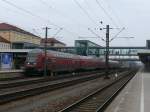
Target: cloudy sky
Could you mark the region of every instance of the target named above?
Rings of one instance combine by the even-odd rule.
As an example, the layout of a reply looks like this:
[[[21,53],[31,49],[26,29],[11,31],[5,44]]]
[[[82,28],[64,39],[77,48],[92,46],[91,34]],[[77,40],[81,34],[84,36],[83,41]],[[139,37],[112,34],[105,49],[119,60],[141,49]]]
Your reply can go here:
[[[117,37],[135,37],[130,39],[124,38],[117,38],[112,41],[110,45],[113,46],[145,46],[146,40],[150,38],[150,6],[150,0],[0,0],[0,22],[6,22],[17,26],[31,32],[44,37],[44,32],[43,28],[47,26],[52,29],[49,29],[49,37],[53,36],[67,44],[69,46],[74,46],[74,40],[81,39],[88,39],[96,43],[102,45],[106,44],[99,38],[95,38],[96,34],[105,39],[105,30],[99,30],[100,28],[104,28],[108,23],[111,28],[115,28],[110,30],[110,38],[112,38],[124,27],[126,28]],[[103,24],[99,23],[103,20]],[[83,38],[85,37],[92,37],[90,38]],[[121,29],[114,29],[119,28]]]

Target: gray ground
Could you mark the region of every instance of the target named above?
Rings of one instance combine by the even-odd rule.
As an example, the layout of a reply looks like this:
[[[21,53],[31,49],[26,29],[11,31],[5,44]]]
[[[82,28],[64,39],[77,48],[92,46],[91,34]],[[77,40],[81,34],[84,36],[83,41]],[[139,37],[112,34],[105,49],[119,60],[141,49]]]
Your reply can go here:
[[[56,112],[61,109],[65,106],[68,106],[69,104],[74,102],[78,100],[82,97],[85,96],[91,92],[101,87],[109,81],[114,79],[114,77],[109,80],[105,80],[102,78],[97,79],[80,84],[65,88],[64,88],[54,91],[46,93],[36,96],[27,98],[13,102],[3,105],[0,106],[0,112]]]

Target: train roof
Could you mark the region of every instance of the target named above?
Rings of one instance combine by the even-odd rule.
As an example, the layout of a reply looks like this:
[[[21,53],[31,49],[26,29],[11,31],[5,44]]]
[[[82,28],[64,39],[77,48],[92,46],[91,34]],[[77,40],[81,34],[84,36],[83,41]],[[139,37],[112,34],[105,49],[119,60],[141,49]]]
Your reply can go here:
[[[52,55],[56,57],[69,58],[77,58],[78,56],[78,55],[67,53],[60,52],[56,51],[48,50],[47,52],[52,54]]]
[[[61,52],[49,50],[47,50],[47,54],[48,53],[52,54],[52,56],[57,57],[67,58],[78,59],[90,59],[99,60],[103,60],[100,58],[89,56],[83,56],[74,54]],[[41,49],[35,49],[29,52],[30,53],[43,53],[45,52]]]
[[[35,49],[28,52],[29,53],[42,53],[44,51],[41,49]]]

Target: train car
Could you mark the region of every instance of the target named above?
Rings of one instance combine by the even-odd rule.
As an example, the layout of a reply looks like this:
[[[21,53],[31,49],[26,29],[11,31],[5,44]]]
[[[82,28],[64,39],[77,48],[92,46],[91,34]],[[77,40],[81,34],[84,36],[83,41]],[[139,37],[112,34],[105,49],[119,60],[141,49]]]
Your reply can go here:
[[[24,69],[25,73],[31,73],[29,74],[36,73],[42,73],[43,67],[42,66],[44,65],[40,64],[44,61],[44,57],[42,53],[42,50],[36,50],[38,49],[34,50],[33,50],[28,53],[25,63],[25,71]]]
[[[51,73],[63,71],[72,71],[78,69],[80,66],[80,58],[79,60],[78,56],[72,54],[64,53],[48,50],[47,51],[47,67],[48,73]],[[35,73],[35,74],[39,73],[43,73],[44,69],[45,56],[43,50],[37,49],[35,50],[34,50],[28,53],[27,59],[25,65],[25,72],[27,73],[31,73],[31,74]]]
[[[114,69],[117,68],[121,68],[121,64],[117,61],[109,60],[109,67],[113,69],[114,67]]]
[[[80,60],[80,66],[81,64],[80,69],[87,70],[94,69],[98,69],[101,65],[102,67],[103,63],[100,59],[95,57],[95,58],[87,56],[79,56]]]
[[[47,71],[49,75],[53,75],[53,73],[66,71],[70,72],[80,70],[89,70],[100,69],[104,69],[105,67],[105,61],[101,59],[87,56],[81,56],[73,54],[59,52],[55,51],[47,50]],[[27,58],[25,65],[25,73],[28,74],[33,74],[37,75],[39,72],[39,74],[43,74],[44,68],[45,56],[43,51],[44,50],[36,49],[29,52]],[[113,62],[110,62],[110,68],[117,67],[117,63]]]

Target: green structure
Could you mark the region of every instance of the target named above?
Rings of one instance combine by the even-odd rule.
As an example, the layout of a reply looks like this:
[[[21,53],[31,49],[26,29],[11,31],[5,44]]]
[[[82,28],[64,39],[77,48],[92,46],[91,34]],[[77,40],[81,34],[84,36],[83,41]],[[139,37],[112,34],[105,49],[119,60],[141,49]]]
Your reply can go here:
[[[83,55],[88,56],[86,55],[90,55],[97,56],[98,57],[106,55],[105,54],[105,47],[103,47],[92,42],[88,40],[76,40],[75,43],[76,54]],[[109,50],[109,55],[112,56],[137,56],[137,53],[142,50],[147,48],[145,47],[110,47]]]
[[[88,56],[89,54],[93,54],[94,52],[94,55],[99,56],[100,53],[99,52],[99,48],[101,48],[103,47],[99,45],[92,42],[88,40],[76,40],[75,43],[76,53],[80,55]],[[91,47],[98,48],[98,49],[96,49],[90,50]]]
[[[70,53],[74,54],[83,55],[85,56],[90,55],[100,57],[104,57],[105,55],[105,47],[103,47],[92,42],[88,40],[76,40],[75,43],[75,47],[52,47],[47,49],[49,49],[62,52]],[[112,56],[138,56],[137,52],[138,54],[138,52],[143,50],[147,48],[145,47],[109,47],[109,55]]]

